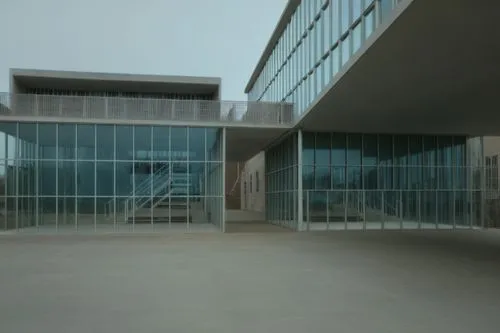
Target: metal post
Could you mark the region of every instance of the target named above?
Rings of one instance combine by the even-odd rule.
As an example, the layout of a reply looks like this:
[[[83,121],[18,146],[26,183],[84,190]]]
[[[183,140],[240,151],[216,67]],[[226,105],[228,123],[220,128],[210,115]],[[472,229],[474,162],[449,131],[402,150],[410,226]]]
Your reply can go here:
[[[36,123],[36,132],[35,147],[37,148],[35,154],[35,223],[37,231],[39,230],[39,173],[39,160],[38,156],[39,128],[39,123]],[[57,184],[58,184],[57,179],[57,148],[56,151],[56,199],[57,197],[57,189],[58,191]],[[57,198],[56,200],[56,231],[57,229]],[[57,146],[57,130],[56,132],[56,148]]]
[[[225,183],[226,161],[226,129],[224,126],[222,133],[222,159],[223,163],[222,168],[222,181],[221,179],[222,185],[222,232],[225,232],[226,228],[225,224],[226,224],[225,198]]]
[[[116,159],[116,125],[113,125],[113,202],[113,228],[115,232],[116,230],[117,224],[116,213],[116,209],[117,201],[116,196],[117,198],[116,191],[116,166],[117,168]]]
[[[16,123],[15,145],[14,153],[15,173],[15,189],[16,197],[15,202],[16,206],[15,211],[15,221],[16,231],[19,231],[19,170],[20,166],[19,153],[19,123]]]
[[[480,155],[478,161],[479,161],[480,179],[480,205],[480,215],[481,223],[480,221],[481,228],[485,229],[485,197],[484,199],[486,189],[485,176],[485,168],[483,167],[484,159],[484,137],[481,136],[479,139],[480,141],[480,149],[479,153]]]
[[[74,210],[74,222],[75,230],[78,231],[78,125],[75,125],[75,141],[74,154],[75,158],[74,167],[74,178],[75,194],[74,205],[75,203]]]
[[[327,222],[326,230],[329,230],[329,190],[327,190],[326,193],[326,221],[327,219],[326,224]]]
[[[97,146],[97,125],[93,124],[94,132],[94,199],[93,197],[94,203],[94,232],[98,231],[97,230]]]
[[[302,151],[303,141],[302,130],[298,130],[297,135],[297,184],[297,206],[295,210],[297,213],[297,231],[303,231],[303,213],[304,215],[303,208],[303,176],[302,178],[303,170],[303,160]]]
[[[309,190],[306,190],[306,218],[307,222],[306,229],[308,231],[310,231],[310,217],[309,196]]]

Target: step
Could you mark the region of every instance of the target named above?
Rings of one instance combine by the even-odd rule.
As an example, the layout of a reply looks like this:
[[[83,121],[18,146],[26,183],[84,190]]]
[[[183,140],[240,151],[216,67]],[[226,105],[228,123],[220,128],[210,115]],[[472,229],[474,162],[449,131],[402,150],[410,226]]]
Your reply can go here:
[[[192,224],[193,220],[191,215],[188,220],[187,216],[173,216],[169,218],[170,217],[157,217],[153,216],[153,218],[147,217],[135,217],[135,224],[148,224],[152,222],[155,224],[158,223],[186,223],[188,222]],[[134,223],[134,218],[130,217],[129,217],[127,221],[127,223],[131,224]]]

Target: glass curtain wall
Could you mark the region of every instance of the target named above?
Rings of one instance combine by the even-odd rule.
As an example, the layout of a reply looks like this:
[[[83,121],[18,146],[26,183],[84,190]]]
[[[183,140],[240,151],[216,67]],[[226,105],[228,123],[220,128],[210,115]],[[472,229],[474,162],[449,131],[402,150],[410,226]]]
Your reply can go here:
[[[190,227],[212,223],[220,228],[222,224],[223,196],[222,185],[224,162],[222,129],[211,128],[155,126],[54,123],[12,123],[0,123],[0,154],[1,206],[0,228],[8,229],[46,228],[88,230],[104,229],[117,230],[135,230],[141,228]]]
[[[265,170],[266,174],[265,178],[266,216],[266,220],[271,223],[296,230],[298,227],[298,217],[297,213],[298,201],[298,141],[298,136],[295,132],[277,145],[266,151],[265,160]]]
[[[336,76],[372,34],[383,19],[388,17],[387,11],[391,12],[395,5],[394,0],[387,1],[383,0],[326,0],[301,1],[296,9],[255,82],[248,94],[249,101],[284,101],[292,103],[296,106],[295,110],[299,115],[303,113],[315,99]]]
[[[374,134],[318,133],[304,133],[302,151],[303,171],[303,219],[308,229],[367,229],[468,228],[481,226],[482,216],[482,142],[478,139],[471,139],[461,136],[378,135]]]

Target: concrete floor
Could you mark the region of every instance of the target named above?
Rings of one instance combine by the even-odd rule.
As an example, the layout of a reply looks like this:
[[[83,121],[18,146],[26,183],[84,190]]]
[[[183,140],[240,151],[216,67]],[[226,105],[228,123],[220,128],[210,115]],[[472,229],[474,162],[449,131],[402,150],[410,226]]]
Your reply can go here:
[[[499,332],[500,325],[500,233],[495,231],[368,231],[370,232],[252,233],[223,234],[219,233],[40,235],[0,235],[0,332],[73,332],[289,332],[405,332]]]

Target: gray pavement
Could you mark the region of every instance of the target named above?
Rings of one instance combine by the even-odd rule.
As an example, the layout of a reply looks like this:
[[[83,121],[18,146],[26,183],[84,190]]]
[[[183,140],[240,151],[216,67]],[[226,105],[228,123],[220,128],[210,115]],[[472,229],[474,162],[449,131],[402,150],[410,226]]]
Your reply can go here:
[[[190,332],[381,332],[385,333],[436,332],[500,332],[500,233],[496,231],[465,231],[359,232],[219,234],[215,233],[111,235],[0,235],[0,332],[51,332]]]

